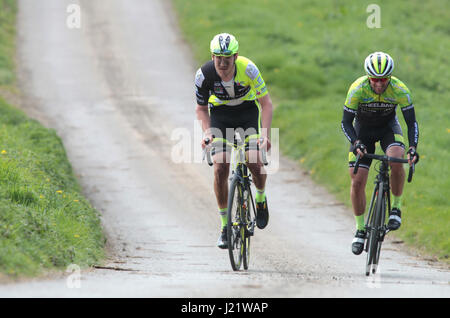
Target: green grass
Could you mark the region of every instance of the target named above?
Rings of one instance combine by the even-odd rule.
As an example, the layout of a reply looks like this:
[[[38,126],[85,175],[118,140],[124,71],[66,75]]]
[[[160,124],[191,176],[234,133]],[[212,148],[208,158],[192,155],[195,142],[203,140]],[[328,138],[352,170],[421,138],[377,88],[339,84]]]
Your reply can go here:
[[[450,109],[447,104],[450,99],[449,57],[450,47],[450,3],[446,1],[376,1],[381,9],[381,29],[369,29],[365,23],[370,14],[365,10],[373,1],[306,0],[278,1],[244,1],[230,0],[225,3],[205,0],[188,1],[173,0],[181,27],[199,65],[210,59],[209,43],[214,34],[221,32],[233,32],[240,44],[240,54],[253,60],[260,69],[275,103],[273,126],[280,129],[280,149],[311,172],[313,179],[324,185],[343,202],[350,206],[349,193],[350,180],[347,167],[348,143],[340,127],[343,105],[349,85],[363,73],[363,59],[372,51],[387,51],[394,59],[396,64],[395,75],[407,84],[412,93],[420,130],[419,152],[422,156],[412,183],[406,184],[403,199],[403,225],[395,235],[425,253],[446,260],[450,253],[450,206],[448,196],[450,189],[449,166],[446,159],[450,157]],[[372,190],[372,181],[375,174],[372,168],[367,189],[368,195]],[[406,130],[402,114],[397,112],[406,137]]]
[[[38,275],[47,270],[64,269],[70,264],[76,264],[82,267],[97,263],[104,258],[104,248],[105,239],[102,231],[98,213],[83,196],[66,155],[64,147],[60,139],[53,130],[44,127],[36,121],[30,119],[22,112],[8,104],[2,96],[2,91],[15,92],[15,75],[14,54],[16,1],[0,0],[0,89],[0,154],[0,272],[10,277],[31,276]]]
[[[14,0],[0,0],[0,87],[13,84],[15,80],[15,76],[14,71],[15,67],[13,58],[15,48],[14,44],[15,32],[15,16],[17,12],[16,1]]]

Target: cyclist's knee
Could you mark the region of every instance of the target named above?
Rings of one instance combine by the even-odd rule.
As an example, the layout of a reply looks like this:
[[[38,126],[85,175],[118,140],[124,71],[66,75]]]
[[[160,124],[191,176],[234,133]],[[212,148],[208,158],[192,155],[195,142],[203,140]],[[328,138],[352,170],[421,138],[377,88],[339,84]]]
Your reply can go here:
[[[357,175],[352,175],[351,184],[352,191],[356,191],[357,192],[361,191],[365,191],[365,187],[367,182],[368,171],[364,171],[362,168],[358,173]]]
[[[352,190],[357,192],[361,191],[365,191],[366,182],[365,182],[362,180],[352,180],[351,184]]]
[[[216,178],[221,179],[227,178],[229,173],[229,164],[225,163],[216,163],[214,166],[214,174]]]
[[[386,153],[387,156],[398,158],[403,158],[405,152],[403,146],[393,145],[387,148]],[[393,163],[396,164],[398,163]]]
[[[262,163],[258,162],[252,162],[254,163],[249,162],[248,164],[247,162],[247,167],[249,168],[253,175],[254,174],[261,174],[261,171],[263,167]]]
[[[216,152],[212,157],[214,165],[216,166],[219,164],[226,164],[230,162],[229,157],[229,153],[226,151],[219,151],[221,152]]]
[[[258,166],[261,162],[258,150],[255,150],[251,149],[253,150],[248,150],[246,154],[247,160],[247,165],[254,165],[258,164]]]
[[[403,164],[401,163],[392,163],[391,161],[390,165],[391,169],[391,174],[400,174],[404,172]]]

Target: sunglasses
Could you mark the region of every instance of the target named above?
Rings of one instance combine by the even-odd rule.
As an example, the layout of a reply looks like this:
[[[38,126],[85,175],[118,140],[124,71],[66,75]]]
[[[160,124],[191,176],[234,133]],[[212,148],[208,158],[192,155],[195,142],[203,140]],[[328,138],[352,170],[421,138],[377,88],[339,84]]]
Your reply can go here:
[[[384,83],[390,79],[388,78],[379,78],[369,77],[370,80],[375,83],[379,82]]]
[[[218,56],[224,56],[229,57],[227,56],[232,56],[232,51],[230,50],[223,50],[223,51],[219,49],[217,49],[213,51],[213,55]]]

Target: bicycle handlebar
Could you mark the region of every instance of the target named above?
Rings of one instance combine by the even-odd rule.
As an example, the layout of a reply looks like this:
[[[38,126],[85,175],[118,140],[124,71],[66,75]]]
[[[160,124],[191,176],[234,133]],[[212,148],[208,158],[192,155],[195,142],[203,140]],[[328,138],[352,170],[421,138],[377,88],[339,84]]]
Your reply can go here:
[[[386,162],[406,163],[410,163],[407,159],[403,159],[399,158],[391,157],[384,155],[380,155],[367,153],[363,156],[370,159],[374,159]],[[415,163],[412,163],[412,164],[409,169],[408,178],[408,182],[409,184],[412,180],[413,175],[415,171]],[[356,174],[358,170],[360,161],[360,154],[358,154],[356,158],[356,160],[354,168],[353,173]]]
[[[203,150],[203,160],[205,159],[205,155],[207,160],[209,166],[212,166],[213,164],[211,156],[211,153],[206,146]],[[266,153],[266,151],[265,149],[261,149],[262,162],[266,167],[268,164]],[[207,145],[212,141],[208,138],[206,138],[205,141],[205,145]]]

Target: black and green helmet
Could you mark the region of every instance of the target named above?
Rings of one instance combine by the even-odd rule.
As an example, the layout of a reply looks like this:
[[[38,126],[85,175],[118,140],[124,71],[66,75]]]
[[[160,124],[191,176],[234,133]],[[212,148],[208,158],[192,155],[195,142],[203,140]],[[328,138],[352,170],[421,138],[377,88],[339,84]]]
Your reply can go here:
[[[230,34],[226,33],[221,33],[216,35],[215,35],[210,44],[210,50],[213,55],[220,56],[230,56],[237,53],[239,45],[238,42],[234,36]]]
[[[388,77],[392,74],[394,67],[394,62],[390,55],[386,53],[382,52],[373,52],[365,59],[364,68],[368,76],[373,77]]]

